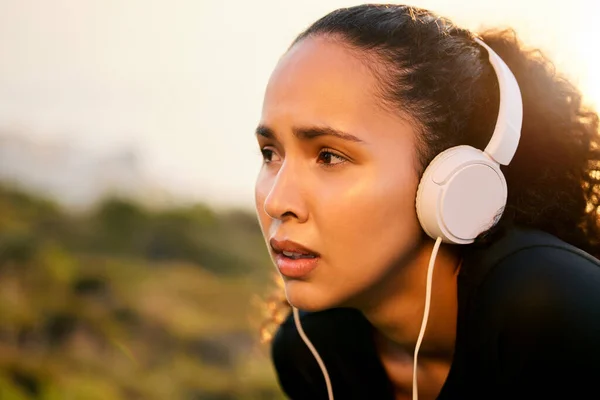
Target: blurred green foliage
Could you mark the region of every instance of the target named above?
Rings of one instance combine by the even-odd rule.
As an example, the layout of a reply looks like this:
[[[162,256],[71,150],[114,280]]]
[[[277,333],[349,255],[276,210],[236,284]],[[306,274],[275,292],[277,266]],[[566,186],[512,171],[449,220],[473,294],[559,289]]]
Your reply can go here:
[[[71,214],[45,199],[0,186],[0,400],[44,399],[49,400],[87,399],[187,399],[191,400],[282,399],[268,357],[268,350],[258,344],[259,308],[254,300],[263,295],[270,281],[271,266],[255,216],[243,211],[216,212],[203,205],[151,211],[124,199],[108,199],[86,214]]]

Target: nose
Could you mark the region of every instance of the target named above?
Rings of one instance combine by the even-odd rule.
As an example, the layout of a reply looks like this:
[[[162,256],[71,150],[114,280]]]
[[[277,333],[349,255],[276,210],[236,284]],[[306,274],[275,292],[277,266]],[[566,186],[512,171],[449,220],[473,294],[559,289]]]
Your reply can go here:
[[[308,217],[308,213],[302,186],[301,178],[301,174],[293,170],[293,165],[285,162],[278,171],[272,182],[272,185],[264,201],[264,209],[267,215],[274,219],[280,220],[295,219],[299,222],[304,222]]]

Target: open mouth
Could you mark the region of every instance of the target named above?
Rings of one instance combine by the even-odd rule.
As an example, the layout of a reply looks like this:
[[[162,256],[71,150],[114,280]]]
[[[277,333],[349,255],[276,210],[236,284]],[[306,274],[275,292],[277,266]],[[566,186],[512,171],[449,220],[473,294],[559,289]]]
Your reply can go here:
[[[279,240],[272,238],[269,242],[270,245],[275,254],[284,256],[293,259],[315,258],[320,256],[318,253],[298,243],[287,240]]]
[[[297,243],[286,240],[277,240],[273,238],[270,241],[271,248],[275,254],[275,262],[280,272],[286,277],[300,279],[306,277],[318,266],[320,258],[320,254],[313,251]]]
[[[292,252],[286,251],[282,251],[281,254],[282,254],[286,257],[293,259],[311,259],[316,257],[316,255],[312,254],[307,254]]]

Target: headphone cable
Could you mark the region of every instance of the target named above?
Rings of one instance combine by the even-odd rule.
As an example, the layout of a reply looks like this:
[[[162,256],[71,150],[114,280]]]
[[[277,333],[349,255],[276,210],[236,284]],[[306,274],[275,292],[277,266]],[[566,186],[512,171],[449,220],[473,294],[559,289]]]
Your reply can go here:
[[[431,254],[427,272],[427,279],[426,286],[425,303],[423,315],[420,332],[415,347],[413,365],[413,385],[412,396],[413,400],[418,400],[418,385],[417,376],[418,354],[425,332],[428,320],[430,308],[433,276],[434,266],[438,251],[442,241],[442,237],[438,237],[436,240]]]

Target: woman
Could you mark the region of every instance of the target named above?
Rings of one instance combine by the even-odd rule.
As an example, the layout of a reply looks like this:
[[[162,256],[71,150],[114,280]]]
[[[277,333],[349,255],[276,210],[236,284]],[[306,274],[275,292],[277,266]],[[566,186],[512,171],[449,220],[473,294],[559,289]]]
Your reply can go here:
[[[264,237],[285,284],[286,299],[301,312],[298,327],[291,315],[280,325],[272,345],[274,365],[283,391],[292,399],[327,399],[329,387],[336,399],[410,399],[415,361],[420,398],[492,398],[597,397],[596,380],[600,373],[600,279],[599,244],[600,144],[597,114],[582,106],[580,94],[537,51],[524,51],[512,32],[484,32],[477,36],[425,10],[399,5],[366,5],[334,11],[313,24],[295,40],[274,71],[267,87],[257,137],[264,159],[256,185],[256,206]],[[470,244],[442,244],[425,234],[414,206],[420,180],[437,153],[461,144],[484,150],[499,118],[499,80],[485,46],[489,46],[508,65],[520,87],[523,117],[519,146],[510,164],[502,167],[509,193],[501,215]],[[425,336],[419,341],[426,299],[428,266],[433,250],[437,251]],[[322,360],[316,358],[301,337],[302,328]],[[418,360],[412,356],[419,340]]]

